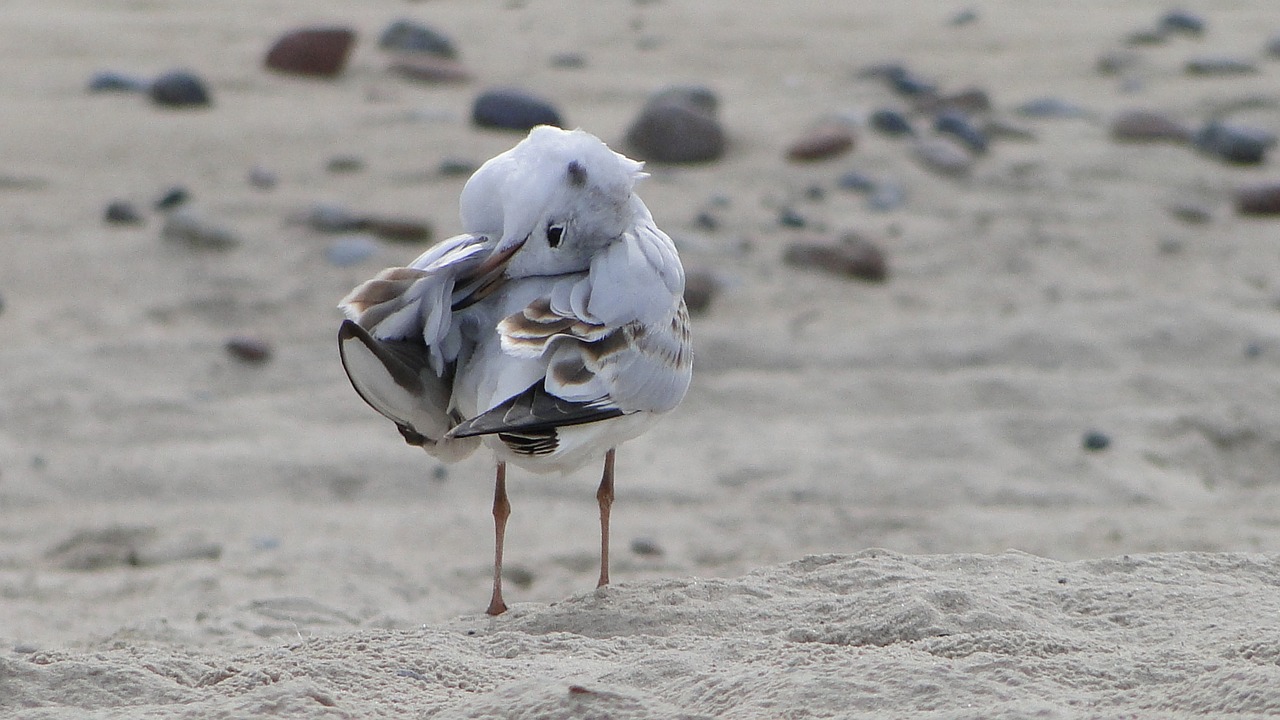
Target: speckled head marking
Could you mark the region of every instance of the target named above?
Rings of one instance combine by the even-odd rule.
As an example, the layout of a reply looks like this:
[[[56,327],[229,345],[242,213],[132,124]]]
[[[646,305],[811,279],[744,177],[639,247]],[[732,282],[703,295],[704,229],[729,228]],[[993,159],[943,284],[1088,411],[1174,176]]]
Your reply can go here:
[[[572,160],[567,166],[567,173],[570,184],[576,187],[584,187],[587,182],[588,176],[586,168],[577,160]]]

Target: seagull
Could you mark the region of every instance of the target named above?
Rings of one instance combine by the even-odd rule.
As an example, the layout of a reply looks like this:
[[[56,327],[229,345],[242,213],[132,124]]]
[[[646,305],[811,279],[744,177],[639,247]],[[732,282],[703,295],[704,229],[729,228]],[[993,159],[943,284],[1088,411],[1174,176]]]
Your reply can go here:
[[[603,472],[597,493],[601,531],[600,587],[609,584],[609,527],[616,446],[639,435],[683,399],[691,379],[692,353],[688,315],[683,298],[684,272],[672,240],[658,228],[633,188],[644,177],[643,165],[620,154],[586,131],[539,126],[517,145],[483,164],[466,183],[459,199],[463,233],[435,245],[406,267],[389,268],[352,290],[338,305],[346,317],[338,332],[339,353],[350,384],[367,404],[395,423],[405,441],[448,463],[463,459],[483,444],[497,460],[494,499],[495,541],[493,587],[488,615],[504,613],[501,576],[505,529],[510,510],[506,489],[507,463],[535,472],[569,472],[603,456]]]

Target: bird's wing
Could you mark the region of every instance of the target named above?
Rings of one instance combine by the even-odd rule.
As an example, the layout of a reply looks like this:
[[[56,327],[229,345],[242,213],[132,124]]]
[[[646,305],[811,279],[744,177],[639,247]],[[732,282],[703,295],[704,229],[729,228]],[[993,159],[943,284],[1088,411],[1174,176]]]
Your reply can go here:
[[[494,261],[490,239],[481,236],[461,235],[438,244],[407,267],[389,268],[356,288],[338,305],[347,317],[339,331],[339,351],[351,384],[370,406],[396,423],[407,440],[447,460],[467,455],[477,445],[475,441],[453,441],[444,435],[460,420],[452,410],[453,369],[462,345],[462,335],[453,321],[453,312],[486,296],[502,282],[501,263]]]
[[[690,381],[692,360],[688,318],[682,295],[683,275],[673,248],[645,248],[647,243],[671,242],[654,227],[622,236],[597,256],[587,276],[573,276],[553,285],[550,292],[502,320],[498,326],[503,352],[518,358],[545,358],[546,374],[542,381],[455,429],[452,436],[535,430],[593,422],[639,411],[664,412],[675,407],[683,397]]]

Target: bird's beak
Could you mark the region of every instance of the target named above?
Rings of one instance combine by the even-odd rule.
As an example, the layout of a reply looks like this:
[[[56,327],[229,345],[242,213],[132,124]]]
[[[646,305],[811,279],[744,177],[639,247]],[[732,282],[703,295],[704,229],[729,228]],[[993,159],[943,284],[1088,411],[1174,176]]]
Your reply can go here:
[[[451,309],[457,311],[481,301],[503,285],[505,279],[504,274],[507,265],[516,252],[520,250],[528,239],[528,236],[514,241],[500,241],[490,256],[483,261],[470,275],[470,279],[465,286],[455,293]]]

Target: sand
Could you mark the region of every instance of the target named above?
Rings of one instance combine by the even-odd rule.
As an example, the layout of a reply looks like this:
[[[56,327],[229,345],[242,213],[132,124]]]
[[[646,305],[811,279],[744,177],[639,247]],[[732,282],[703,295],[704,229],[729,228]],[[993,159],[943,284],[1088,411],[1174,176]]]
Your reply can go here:
[[[1161,2],[974,3],[978,21],[955,28],[946,21],[964,7],[933,3],[495,2],[115,3],[15,0],[0,27],[8,70],[0,75],[0,232],[7,257],[0,270],[0,714],[17,717],[1007,717],[1260,716],[1280,711],[1280,269],[1275,220],[1237,217],[1229,193],[1277,169],[1226,165],[1179,146],[1114,144],[1106,121],[1124,108],[1157,109],[1194,126],[1244,97],[1265,101],[1232,117],[1276,132],[1278,62],[1261,55],[1280,22],[1266,1],[1199,5],[1209,32],[1142,49],[1132,82],[1097,74],[1095,60],[1169,8]],[[469,103],[483,87],[519,85],[555,101],[568,120],[616,144],[651,91],[681,81],[716,90],[731,144],[723,161],[692,167],[656,167],[640,191],[692,270],[715,272],[724,288],[695,326],[696,379],[682,408],[619,452],[613,587],[596,591],[595,467],[562,478],[512,471],[506,616],[484,617],[491,563],[491,461],[481,455],[447,468],[402,441],[349,387],[335,354],[336,300],[376,270],[412,259],[422,248],[383,242],[368,261],[337,268],[324,254],[333,239],[290,221],[317,201],[432,222],[441,238],[459,230],[455,204],[464,179],[437,172],[445,159],[485,160],[520,137],[468,126]],[[1033,131],[1034,141],[1000,140],[964,180],[921,169],[904,142],[862,130],[853,154],[808,165],[785,161],[785,147],[820,120],[903,104],[858,68],[897,59],[948,89],[985,88],[1002,118]],[[432,87],[388,73],[376,34],[399,16],[422,20],[452,35],[474,80]],[[337,22],[357,28],[360,42],[341,78],[309,81],[263,71],[265,48],[288,28]],[[865,284],[779,263],[788,241],[852,230],[875,240],[890,258],[888,282]],[[215,97],[211,110],[162,110],[139,96],[86,93],[88,78],[102,69],[151,75],[180,66],[206,77]],[[221,253],[164,242],[153,201],[175,184],[191,191],[191,211],[233,231],[241,245]],[[834,182],[851,168],[901,183],[908,195],[901,208],[878,213]],[[1230,78],[1187,78],[1181,64],[1194,55],[1235,53],[1255,59],[1261,72]],[[1012,108],[1043,95],[1073,101],[1090,112],[1078,119],[1022,119]],[[225,352],[225,340],[241,334],[270,342],[271,361],[248,365]],[[101,214],[117,198],[144,209],[142,226],[107,226]],[[1168,211],[1178,201],[1206,208],[1209,221],[1190,225]],[[256,165],[280,178],[270,191],[247,182]],[[326,171],[334,156],[359,157],[359,172]],[[803,230],[778,225],[783,206],[808,218]],[[1111,438],[1105,451],[1081,446],[1090,430]],[[556,67],[553,56],[581,53],[585,68]],[[694,221],[705,210],[721,222],[710,232]]]

